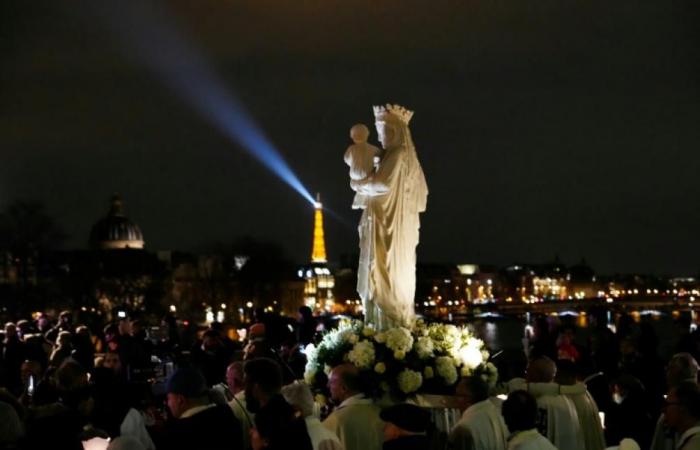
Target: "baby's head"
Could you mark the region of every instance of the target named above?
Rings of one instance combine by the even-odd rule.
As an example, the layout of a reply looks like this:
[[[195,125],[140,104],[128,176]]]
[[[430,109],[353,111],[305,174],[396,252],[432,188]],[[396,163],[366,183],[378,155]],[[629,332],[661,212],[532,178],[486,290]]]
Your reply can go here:
[[[369,131],[367,127],[363,124],[356,124],[351,128],[350,132],[350,136],[354,143],[358,144],[367,142],[369,135]]]

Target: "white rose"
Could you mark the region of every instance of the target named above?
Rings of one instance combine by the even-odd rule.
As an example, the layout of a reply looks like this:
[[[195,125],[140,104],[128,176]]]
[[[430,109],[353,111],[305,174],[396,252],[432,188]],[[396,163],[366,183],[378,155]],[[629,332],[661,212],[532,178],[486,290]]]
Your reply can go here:
[[[398,380],[399,389],[403,392],[407,394],[412,393],[416,391],[421,387],[422,383],[422,376],[419,372],[413,371],[409,369],[404,369],[398,376],[397,382]]]

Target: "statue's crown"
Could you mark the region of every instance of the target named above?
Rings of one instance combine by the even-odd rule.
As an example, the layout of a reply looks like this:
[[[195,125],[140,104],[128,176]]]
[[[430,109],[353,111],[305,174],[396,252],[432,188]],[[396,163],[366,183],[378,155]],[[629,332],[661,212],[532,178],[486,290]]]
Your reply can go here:
[[[399,105],[386,104],[386,106],[374,106],[373,108],[376,121],[385,120],[388,116],[392,116],[399,120],[405,124],[408,125],[414,113],[414,112],[407,109]]]

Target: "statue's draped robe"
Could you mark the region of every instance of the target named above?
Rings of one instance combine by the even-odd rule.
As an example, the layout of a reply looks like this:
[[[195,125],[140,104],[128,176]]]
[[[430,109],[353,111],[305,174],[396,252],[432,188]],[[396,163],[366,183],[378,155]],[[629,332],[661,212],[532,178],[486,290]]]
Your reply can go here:
[[[416,249],[419,239],[419,213],[425,211],[428,191],[424,175],[415,152],[408,128],[403,125],[401,144],[393,148],[388,148],[375,174],[367,180],[352,184],[357,193],[370,197],[359,224],[360,244],[360,258],[358,270],[358,292],[363,301],[366,322],[371,323],[381,329],[399,325],[410,327],[415,319],[414,301],[416,280],[415,272],[416,260]]]

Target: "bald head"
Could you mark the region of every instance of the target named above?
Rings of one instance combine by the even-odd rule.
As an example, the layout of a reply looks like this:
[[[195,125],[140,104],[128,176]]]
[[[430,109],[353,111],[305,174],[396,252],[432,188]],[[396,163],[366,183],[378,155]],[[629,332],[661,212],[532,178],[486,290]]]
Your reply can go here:
[[[530,361],[527,367],[526,378],[527,382],[540,382],[544,383],[553,382],[556,375],[556,364],[549,358],[545,356],[541,356]]]
[[[226,372],[226,381],[231,393],[236,394],[244,389],[244,361],[235,361],[228,366]]]
[[[667,383],[669,387],[674,387],[685,381],[697,382],[699,367],[697,362],[690,353],[682,352],[672,356],[667,366],[666,373]]]
[[[332,371],[329,378],[328,386],[333,400],[339,403],[352,396],[362,392],[361,381],[358,368],[351,364],[347,363],[335,367]]]

